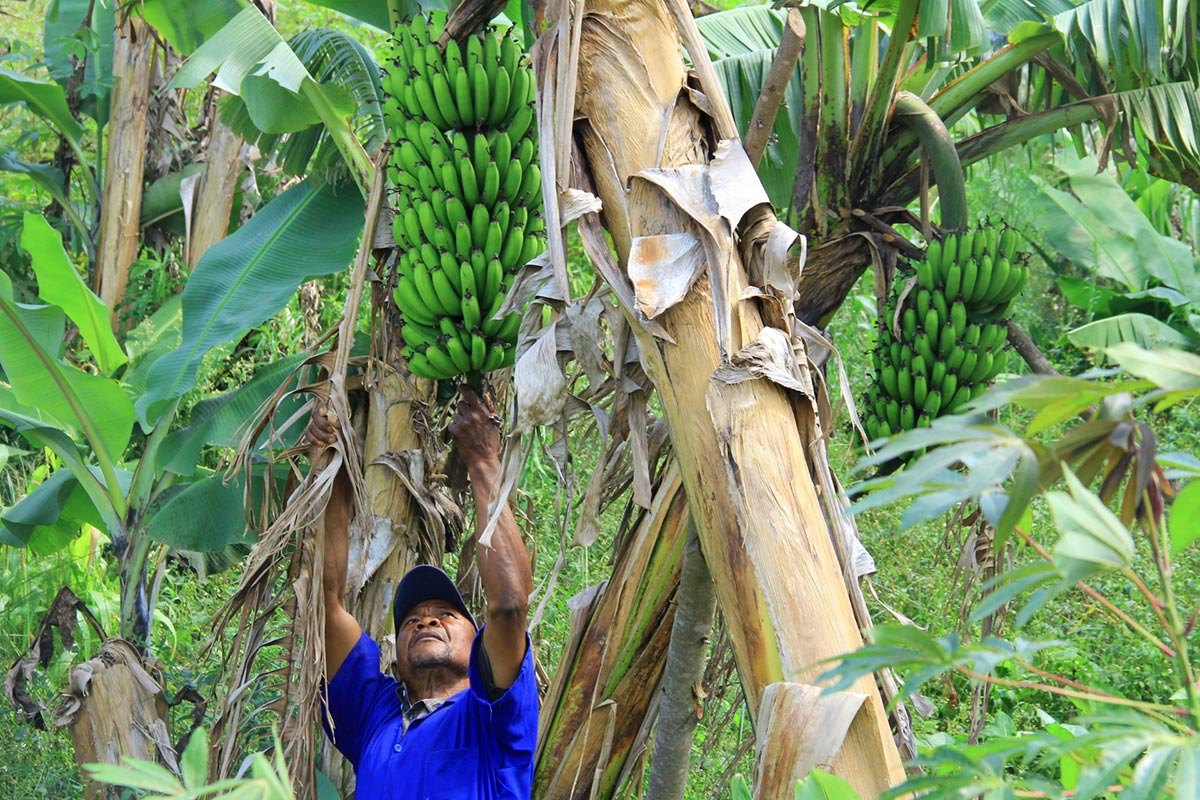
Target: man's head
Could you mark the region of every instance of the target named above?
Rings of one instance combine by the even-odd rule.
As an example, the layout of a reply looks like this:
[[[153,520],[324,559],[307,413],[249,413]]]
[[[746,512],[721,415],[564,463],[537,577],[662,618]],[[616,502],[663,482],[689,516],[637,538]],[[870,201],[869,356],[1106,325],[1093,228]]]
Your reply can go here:
[[[453,582],[442,570],[430,565],[420,565],[407,572],[397,589],[393,610],[396,633],[396,669],[398,678],[407,683],[424,671],[438,671],[466,675],[477,625]]]

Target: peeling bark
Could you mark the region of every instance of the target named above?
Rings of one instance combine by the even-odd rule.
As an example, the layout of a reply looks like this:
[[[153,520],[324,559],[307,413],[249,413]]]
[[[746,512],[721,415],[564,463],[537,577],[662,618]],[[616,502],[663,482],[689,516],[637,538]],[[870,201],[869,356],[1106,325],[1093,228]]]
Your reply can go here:
[[[128,282],[128,271],[138,254],[146,143],[148,102],[154,61],[155,43],[149,26],[134,15],[122,14],[117,25],[114,46],[112,109],[107,138],[108,149],[106,163],[93,290],[112,311],[114,324]]]
[[[751,708],[756,712],[766,685],[783,681],[812,683],[823,668],[817,662],[851,651],[862,643],[806,459],[807,443],[797,429],[790,392],[764,379],[728,384],[714,381],[714,372],[744,343],[753,341],[765,327],[756,300],[742,300],[749,286],[730,230],[719,225],[700,232],[697,221],[658,186],[637,176],[642,170],[681,167],[677,180],[702,179],[694,165],[707,165],[716,146],[700,106],[724,102],[722,97],[697,97],[684,70],[679,38],[667,8],[657,2],[632,3],[587,2],[582,30],[578,86],[574,114],[585,161],[603,203],[603,217],[622,265],[627,265],[634,238],[687,233],[713,236],[708,273],[722,277],[718,286],[702,275],[682,301],[655,319],[670,339],[657,338],[633,308],[624,309],[641,351],[643,367],[658,391],[699,534],[728,621],[739,669]],[[831,766],[864,796],[875,796],[904,776],[873,680],[869,676],[856,683],[853,691],[873,699],[869,713],[856,716]],[[717,337],[722,316],[730,323],[728,344]]]
[[[205,165],[195,189],[187,241],[186,260],[189,269],[194,269],[207,249],[225,238],[229,228],[238,182],[242,172],[240,158],[243,140],[219,119],[216,106],[220,90],[213,89],[212,108],[209,115],[211,126],[205,158]]]

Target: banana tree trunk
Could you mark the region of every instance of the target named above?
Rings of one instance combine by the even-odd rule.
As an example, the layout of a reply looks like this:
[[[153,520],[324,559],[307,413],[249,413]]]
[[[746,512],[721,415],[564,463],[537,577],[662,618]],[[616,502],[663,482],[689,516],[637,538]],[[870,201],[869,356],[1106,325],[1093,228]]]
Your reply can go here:
[[[580,600],[583,607],[573,611],[572,634],[558,666],[551,689],[543,699],[534,779],[533,798],[610,799],[622,784],[653,723],[670,638],[688,520],[687,504],[678,467],[668,467],[650,505],[631,533],[609,580],[591,597]]]
[[[138,253],[146,144],[147,114],[155,47],[149,26],[133,14],[120,14],[117,25],[114,46],[112,109],[107,133],[108,143],[93,289],[105,305],[112,309],[114,325],[128,281],[128,270]]]
[[[600,0],[584,4],[574,118],[584,165],[603,203],[602,213],[626,275],[601,269],[619,297],[630,297],[629,270],[647,268],[674,234],[705,242],[691,253],[699,262],[699,275],[679,300],[655,319],[665,336],[658,336],[629,302],[621,302],[638,342],[644,368],[658,391],[703,549],[724,610],[750,708],[757,711],[766,686],[780,682],[814,684],[823,667],[820,662],[856,649],[862,641],[806,459],[807,441],[799,434],[791,392],[762,377],[727,384],[714,375],[744,343],[754,342],[765,327],[756,300],[742,301],[749,287],[738,248],[723,219],[702,230],[693,216],[718,209],[684,209],[670,186],[716,205],[707,190],[709,155],[718,151],[709,124],[733,136],[722,96],[713,91],[705,97],[715,119],[709,120],[691,98],[673,12],[684,26],[691,18],[681,1],[633,3]],[[859,706],[832,761],[832,768],[863,795],[873,797],[905,777],[874,682],[868,677],[854,684]],[[631,246],[640,236],[640,263],[631,264]],[[703,49],[690,53],[699,68],[708,67]],[[724,355],[717,337],[727,332],[729,352]],[[572,138],[558,139],[556,147],[571,147]],[[715,288],[706,275],[722,276]],[[677,270],[689,268],[681,258]]]
[[[92,659],[73,668],[69,688],[64,694],[58,724],[67,725],[74,747],[76,761],[79,766],[92,763],[118,764],[125,758],[160,762],[160,752],[172,753],[172,743],[167,725],[168,711],[162,688],[161,664],[152,659],[145,661],[136,647],[122,639],[108,639]],[[90,800],[117,800],[121,795],[120,790],[86,779],[84,796]]]
[[[205,164],[193,195],[186,251],[186,262],[189,268],[194,268],[208,248],[225,238],[229,228],[237,186],[242,172],[240,158],[243,140],[219,119],[216,105],[220,91],[214,89],[209,117],[211,121]]]

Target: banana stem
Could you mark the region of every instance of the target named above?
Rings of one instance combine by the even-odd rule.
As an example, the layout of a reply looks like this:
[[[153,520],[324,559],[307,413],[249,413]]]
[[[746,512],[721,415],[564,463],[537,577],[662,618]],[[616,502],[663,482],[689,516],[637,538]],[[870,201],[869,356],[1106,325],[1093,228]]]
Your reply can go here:
[[[958,145],[957,152],[962,166],[966,166],[1047,133],[1104,117],[1111,107],[1112,98],[1106,96],[1064,106],[997,125],[965,140]],[[896,179],[883,193],[878,205],[906,205],[917,194],[919,182],[919,167],[912,167]]]
[[[969,223],[964,178],[957,150],[944,123],[932,109],[916,95],[908,92],[899,92],[895,102],[895,119],[910,128],[918,138],[928,156],[938,189],[941,227],[947,230],[963,230]]]

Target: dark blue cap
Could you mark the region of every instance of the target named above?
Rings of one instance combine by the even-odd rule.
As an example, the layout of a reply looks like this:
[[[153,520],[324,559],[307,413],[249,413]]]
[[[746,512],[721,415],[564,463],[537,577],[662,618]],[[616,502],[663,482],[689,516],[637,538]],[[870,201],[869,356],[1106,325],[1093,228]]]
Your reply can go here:
[[[479,625],[468,609],[455,584],[444,571],[434,565],[418,565],[407,572],[397,588],[393,605],[393,614],[394,624],[397,632],[404,615],[417,604],[429,600],[441,600],[448,603],[464,614],[477,630]]]

